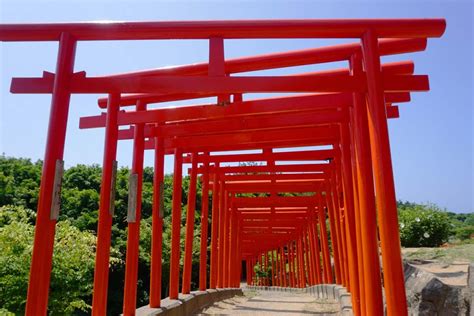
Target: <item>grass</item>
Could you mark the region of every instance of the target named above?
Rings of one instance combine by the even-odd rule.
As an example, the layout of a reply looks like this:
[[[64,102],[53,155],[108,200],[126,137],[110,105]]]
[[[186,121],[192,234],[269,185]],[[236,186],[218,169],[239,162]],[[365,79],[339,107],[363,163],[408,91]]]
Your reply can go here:
[[[431,260],[436,260],[440,262],[447,263],[452,263],[455,261],[461,261],[474,262],[474,240],[472,239],[467,241],[462,242],[450,243],[443,247],[435,248],[403,248],[402,252],[405,259],[414,260],[412,259]]]

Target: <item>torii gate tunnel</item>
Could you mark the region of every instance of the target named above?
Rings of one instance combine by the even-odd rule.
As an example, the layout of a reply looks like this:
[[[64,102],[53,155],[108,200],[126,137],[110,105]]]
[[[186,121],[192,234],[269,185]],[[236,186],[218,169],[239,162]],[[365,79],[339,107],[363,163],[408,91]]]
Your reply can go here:
[[[247,284],[301,288],[322,283],[337,283],[349,289],[355,315],[383,315],[385,297],[388,315],[407,315],[407,308],[387,120],[399,117],[397,103],[409,102],[411,92],[429,91],[428,76],[414,74],[414,63],[409,61],[381,64],[381,56],[424,51],[429,37],[441,37],[447,25],[443,19],[355,19],[351,20],[281,20],[77,23],[55,24],[0,24],[0,41],[59,41],[56,73],[45,72],[39,78],[12,78],[11,92],[52,94],[51,109],[39,199],[26,308],[26,315],[46,315],[47,309],[55,229],[58,214],[66,128],[71,94],[108,94],[97,103],[107,113],[80,118],[80,128],[105,128],[105,134],[92,311],[92,315],[106,315],[107,294],[117,148],[118,140],[133,139],[133,160],[129,186],[128,231],[123,315],[134,315],[136,311],[140,219],[144,150],[155,150],[152,227],[151,276],[149,294],[151,308],[159,307],[161,301],[164,155],[174,155],[174,164],[169,299],[178,299],[178,292],[190,293],[191,267],[197,181],[202,183],[199,290],[239,287],[241,278],[246,278]],[[209,61],[205,63],[89,78],[84,71],[74,72],[75,47],[78,41],[135,40],[172,40],[198,39],[209,41]],[[224,56],[224,41],[228,39],[271,39],[354,38],[354,43],[226,60]],[[347,60],[349,68],[282,76],[239,76],[234,74],[256,71]],[[180,276],[181,191],[183,164],[191,164],[186,220],[183,268]],[[162,102],[197,99],[216,96],[217,101],[211,104],[152,109],[149,105]],[[285,93],[289,95],[262,99],[243,99],[248,93]],[[255,265],[270,274],[256,274]],[[206,253],[210,235],[210,254]]]

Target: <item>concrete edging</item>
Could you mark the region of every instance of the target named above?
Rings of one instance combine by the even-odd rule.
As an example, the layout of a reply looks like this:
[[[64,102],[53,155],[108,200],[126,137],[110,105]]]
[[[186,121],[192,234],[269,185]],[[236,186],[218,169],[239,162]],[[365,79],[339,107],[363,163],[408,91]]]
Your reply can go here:
[[[269,286],[246,286],[247,289],[252,290],[276,291],[281,292],[289,292],[306,293],[314,296],[319,299],[325,299],[334,300],[338,302],[340,306],[340,314],[344,316],[349,316],[353,315],[352,302],[351,295],[346,288],[340,285],[334,284],[321,284],[304,288],[279,287]]]
[[[352,302],[351,294],[347,290],[346,288],[340,285],[334,284],[320,284],[306,288],[306,292],[320,299],[325,299],[334,300],[338,302],[340,306],[340,311],[341,315],[353,315]]]
[[[168,298],[161,300],[161,308],[152,308],[148,305],[140,307],[136,311],[136,316],[145,316],[162,315],[171,316],[190,315],[198,311],[219,301],[230,298],[237,295],[243,295],[242,289],[238,288],[226,288],[222,289],[209,289],[205,291],[194,291],[189,294],[179,294],[178,300],[172,300]]]

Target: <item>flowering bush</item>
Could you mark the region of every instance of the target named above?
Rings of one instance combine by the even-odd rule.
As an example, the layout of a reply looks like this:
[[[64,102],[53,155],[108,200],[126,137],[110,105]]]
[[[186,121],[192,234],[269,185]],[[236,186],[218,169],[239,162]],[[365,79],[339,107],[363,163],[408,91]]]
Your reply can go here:
[[[408,205],[399,206],[399,220],[401,244],[405,247],[437,247],[448,241],[449,236],[451,232],[451,222],[446,212],[443,211],[434,205],[425,205],[412,204]]]

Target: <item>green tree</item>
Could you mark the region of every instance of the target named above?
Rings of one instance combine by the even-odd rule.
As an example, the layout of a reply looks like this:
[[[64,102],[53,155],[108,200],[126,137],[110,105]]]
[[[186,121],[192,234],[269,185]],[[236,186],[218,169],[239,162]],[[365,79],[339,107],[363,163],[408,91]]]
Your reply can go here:
[[[22,205],[28,208],[35,209],[37,204],[38,192],[41,175],[42,162],[40,160],[33,164],[30,159],[15,158],[7,157],[1,154],[0,159],[0,205],[6,205],[10,204],[17,205]]]
[[[78,311],[87,312],[90,308],[90,300],[92,289],[96,238],[91,232],[81,231],[72,225],[68,220],[58,222],[56,230],[49,303],[49,311],[53,314],[72,314]],[[34,227],[31,223],[34,213],[21,207],[4,206],[0,208],[0,307],[17,314],[24,313],[34,231]],[[112,250],[111,265],[120,264],[117,252]]]

